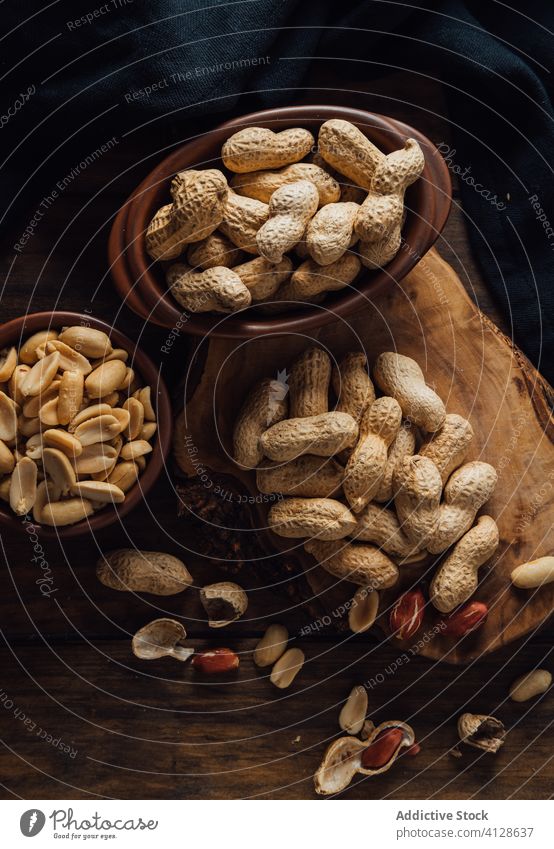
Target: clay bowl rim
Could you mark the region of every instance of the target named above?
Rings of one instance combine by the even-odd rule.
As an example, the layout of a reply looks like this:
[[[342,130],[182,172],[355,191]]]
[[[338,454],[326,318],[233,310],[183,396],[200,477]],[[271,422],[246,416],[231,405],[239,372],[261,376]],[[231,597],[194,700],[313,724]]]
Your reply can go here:
[[[9,344],[19,347],[24,338],[42,329],[54,329],[71,324],[82,324],[85,317],[88,324],[107,333],[116,345],[128,351],[132,365],[146,385],[151,385],[157,414],[157,427],[154,448],[143,474],[127,494],[124,502],[119,505],[107,505],[87,519],[60,528],[36,524],[42,536],[48,538],[70,539],[103,529],[120,520],[142,501],[158,479],[164,467],[171,448],[173,429],[172,413],[169,393],[161,374],[153,361],[143,350],[124,334],[101,319],[81,313],[61,310],[32,313],[11,320],[0,326],[0,349]],[[16,516],[4,502],[0,502],[0,525],[21,532],[24,528],[21,517]]]
[[[163,326],[172,327],[178,322],[185,334],[238,338],[249,338],[261,333],[311,330],[353,313],[367,304],[373,293],[392,280],[401,280],[437,240],[448,218],[452,199],[452,187],[448,167],[432,142],[418,130],[400,121],[379,114],[351,108],[322,105],[285,107],[254,112],[226,122],[184,144],[167,156],[150,172],[125,203],[113,222],[108,249],[111,273],[119,292],[139,315]],[[166,291],[165,283],[160,282],[161,266],[150,260],[145,251],[143,233],[155,210],[167,201],[169,181],[177,171],[198,164],[202,167],[219,167],[217,153],[223,140],[243,126],[256,125],[284,128],[299,124],[313,129],[332,117],[350,120],[388,152],[401,146],[407,137],[415,137],[424,149],[426,162],[422,177],[408,190],[407,198],[410,209],[403,229],[404,247],[384,269],[367,274],[356,286],[327,297],[323,305],[271,318],[252,318],[247,311],[234,315],[186,314]]]

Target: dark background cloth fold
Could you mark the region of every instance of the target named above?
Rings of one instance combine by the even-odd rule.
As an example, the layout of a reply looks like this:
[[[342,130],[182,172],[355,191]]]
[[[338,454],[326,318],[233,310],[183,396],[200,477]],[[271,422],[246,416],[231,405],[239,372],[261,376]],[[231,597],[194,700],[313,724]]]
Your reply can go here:
[[[0,50],[0,150],[0,212],[4,229],[20,229],[35,198],[41,196],[64,161],[74,163],[114,135],[132,134],[145,126],[155,126],[162,143],[172,144],[225,118],[254,109],[293,102],[315,57],[337,64],[337,87],[346,79],[374,78],[395,70],[411,70],[443,81],[454,140],[451,151],[442,150],[458,176],[472,245],[488,285],[513,330],[513,338],[549,380],[554,382],[554,178],[552,168],[554,145],[553,105],[554,5],[543,0],[528,0],[521,12],[494,0],[440,0],[410,4],[381,0],[359,1],[244,0],[223,5],[207,0],[184,2],[177,0],[109,0],[103,5],[86,2],[44,4],[32,0],[3,4]]]

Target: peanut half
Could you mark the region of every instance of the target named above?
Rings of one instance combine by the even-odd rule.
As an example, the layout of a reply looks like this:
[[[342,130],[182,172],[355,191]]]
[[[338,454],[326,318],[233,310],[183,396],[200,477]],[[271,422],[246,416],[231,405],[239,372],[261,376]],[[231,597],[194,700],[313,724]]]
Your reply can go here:
[[[545,556],[535,560],[522,564],[514,569],[511,574],[511,580],[515,587],[527,589],[535,588],[554,581],[554,556]]]
[[[350,604],[348,615],[348,619],[350,630],[354,633],[362,633],[368,630],[374,623],[376,619],[379,605],[379,596],[378,592],[368,587],[361,586],[356,592]]]
[[[292,648],[285,651],[273,666],[270,676],[270,680],[272,684],[280,689],[284,689],[290,686],[300,671],[305,661],[305,655],[299,648]]]
[[[254,662],[258,667],[263,668],[274,664],[281,656],[285,652],[289,636],[286,627],[282,625],[274,623],[269,626],[264,635],[255,647],[253,656]]]
[[[339,725],[341,729],[349,734],[356,735],[361,731],[365,721],[368,707],[368,696],[365,687],[358,685],[351,690],[350,694],[339,715]]]

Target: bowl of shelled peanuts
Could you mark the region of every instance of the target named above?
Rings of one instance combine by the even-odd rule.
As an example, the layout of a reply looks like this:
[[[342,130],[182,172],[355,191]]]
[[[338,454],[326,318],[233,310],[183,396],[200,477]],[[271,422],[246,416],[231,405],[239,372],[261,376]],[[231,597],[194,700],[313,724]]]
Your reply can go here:
[[[433,144],[420,132],[396,120],[360,110],[330,106],[300,106],[257,112],[228,122],[184,145],[165,158],[146,178],[121,209],[114,222],[109,240],[109,259],[115,286],[128,305],[145,320],[193,334],[248,338],[265,332],[308,331],[367,306],[377,289],[401,280],[435,242],[446,222],[451,203],[451,185],[447,167]]]
[[[31,522],[45,536],[75,537],[108,526],[128,513],[146,494],[160,474],[171,445],[172,423],[169,395],[154,363],[125,336],[98,319],[76,313],[57,311],[31,314],[6,323],[0,329],[0,523],[16,530]]]

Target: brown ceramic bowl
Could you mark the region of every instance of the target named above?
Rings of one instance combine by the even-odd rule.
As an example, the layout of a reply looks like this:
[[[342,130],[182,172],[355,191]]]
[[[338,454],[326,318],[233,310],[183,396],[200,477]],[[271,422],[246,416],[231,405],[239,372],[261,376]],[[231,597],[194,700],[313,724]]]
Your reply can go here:
[[[44,525],[40,525],[40,535],[49,538],[69,539],[100,530],[120,520],[144,498],[161,473],[170,450],[172,435],[172,414],[169,393],[155,363],[127,337],[101,320],[77,313],[62,311],[29,314],[0,325],[0,350],[8,345],[19,348],[24,339],[41,329],[50,328],[55,329],[72,324],[87,324],[108,334],[115,345],[128,351],[130,356],[129,362],[146,385],[150,385],[158,419],[158,427],[146,467],[135,486],[128,491],[124,502],[118,505],[108,505],[81,522],[57,528]],[[15,532],[24,530],[21,517],[16,516],[5,502],[0,501],[0,525]]]
[[[300,106],[265,110],[226,122],[203,136],[195,138],[166,157],[144,180],[125,204],[114,222],[109,244],[110,267],[116,287],[129,306],[142,317],[166,327],[174,327],[178,322],[186,334],[247,338],[269,332],[305,332],[351,314],[366,306],[377,288],[402,279],[435,242],[446,222],[451,205],[451,182],[447,166],[433,144],[417,130],[399,121],[376,114],[344,107],[326,106]],[[258,315],[254,306],[237,314],[226,315],[205,313],[192,315],[183,324],[183,310],[167,291],[162,265],[151,260],[145,249],[144,234],[155,212],[169,200],[169,184],[175,174],[187,168],[222,168],[220,152],[223,142],[241,127],[257,125],[279,130],[301,125],[316,134],[321,124],[331,118],[342,118],[353,123],[385,153],[402,147],[406,138],[413,137],[420,143],[425,155],[425,168],[420,178],[406,193],[407,216],[403,229],[404,246],[385,268],[375,271],[365,270],[353,286],[327,296],[321,305],[306,307],[271,317]]]

